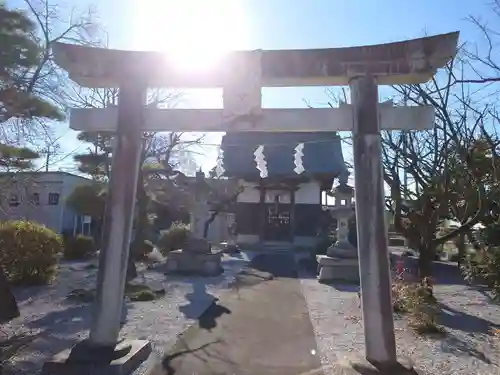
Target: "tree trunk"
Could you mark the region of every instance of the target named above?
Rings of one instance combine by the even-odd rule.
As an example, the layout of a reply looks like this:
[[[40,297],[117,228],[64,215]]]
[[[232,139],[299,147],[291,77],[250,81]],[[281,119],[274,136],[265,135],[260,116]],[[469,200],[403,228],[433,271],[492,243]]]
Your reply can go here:
[[[428,243],[421,243],[418,248],[419,252],[418,265],[418,272],[420,279],[427,277],[432,277],[432,267],[434,259],[434,255],[435,251],[434,252],[433,246]]]
[[[133,242],[137,245],[143,243],[147,238],[147,233],[149,228],[148,211],[148,197],[144,185],[144,177],[142,171],[140,171],[137,186],[137,210],[135,226],[135,237]]]
[[[19,316],[20,314],[16,300],[13,294],[7,279],[2,269],[0,267],[0,299],[1,303],[0,312],[0,323],[6,323]]]
[[[214,221],[219,212],[217,211],[213,211],[208,219],[205,221],[204,226],[203,235],[203,239],[206,239],[208,235],[209,228],[210,226]]]
[[[466,255],[466,253],[465,234],[459,234],[455,240],[455,244],[458,250],[458,264],[461,265],[465,259]]]
[[[129,254],[127,266],[126,279],[127,283],[128,282],[136,278],[138,275],[137,269],[133,257]]]
[[[144,185],[144,175],[140,169],[137,184],[137,191],[136,195],[137,199],[137,211],[135,223],[135,233],[134,238],[131,242],[129,253],[127,268],[127,275],[126,277],[127,281],[132,280],[138,276],[137,269],[135,263],[138,253],[142,247],[143,242],[147,239],[147,233],[149,224],[148,219],[148,214],[147,210],[148,200]]]
[[[473,246],[475,251],[480,251],[482,247],[475,235],[472,231],[468,231],[467,234],[469,241]]]

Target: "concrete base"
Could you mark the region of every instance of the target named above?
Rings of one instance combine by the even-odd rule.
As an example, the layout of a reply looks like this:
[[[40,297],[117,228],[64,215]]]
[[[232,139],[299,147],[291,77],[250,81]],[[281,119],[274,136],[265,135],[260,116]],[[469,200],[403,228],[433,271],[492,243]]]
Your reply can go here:
[[[364,358],[357,358],[347,358],[339,361],[331,366],[325,367],[326,373],[334,375],[420,375],[418,374],[425,375],[415,371],[410,361],[399,361],[397,364],[385,366],[375,366],[370,363]]]
[[[318,281],[322,282],[335,281],[343,281],[359,283],[360,282],[359,273],[359,264],[357,258],[333,258],[326,255],[317,255],[318,269]]]
[[[109,355],[103,354],[103,349],[87,347],[85,342],[77,344],[74,348],[64,350],[56,355],[50,360],[44,363],[41,375],[126,375],[130,374],[142,363],[148,358],[152,350],[149,341],[141,340],[125,340],[117,344],[114,351],[110,352]]]
[[[183,273],[196,274],[206,276],[216,276],[222,273],[223,269],[221,265],[222,253],[193,253],[180,250],[176,250],[168,253],[166,264],[166,273]]]
[[[329,257],[336,258],[357,258],[358,254],[357,252],[357,248],[348,242],[336,242],[334,245],[330,246],[327,250],[327,254]]]

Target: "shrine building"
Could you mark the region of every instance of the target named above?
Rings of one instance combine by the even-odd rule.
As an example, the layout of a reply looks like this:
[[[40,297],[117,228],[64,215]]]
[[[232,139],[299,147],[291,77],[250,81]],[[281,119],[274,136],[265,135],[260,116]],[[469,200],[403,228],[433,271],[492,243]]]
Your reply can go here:
[[[322,193],[331,189],[335,178],[348,173],[343,156],[340,136],[335,132],[236,132],[227,134],[222,138],[221,146],[225,176],[237,179],[239,185],[245,188],[238,197],[235,209],[237,240],[238,245],[279,246],[290,248],[290,245],[300,247],[309,247],[315,245],[322,215]],[[255,159],[254,152],[260,145],[264,145],[264,154],[267,165],[267,177],[261,178]],[[298,175],[294,170],[294,149],[299,143],[304,143],[303,154],[303,164],[305,171]]]

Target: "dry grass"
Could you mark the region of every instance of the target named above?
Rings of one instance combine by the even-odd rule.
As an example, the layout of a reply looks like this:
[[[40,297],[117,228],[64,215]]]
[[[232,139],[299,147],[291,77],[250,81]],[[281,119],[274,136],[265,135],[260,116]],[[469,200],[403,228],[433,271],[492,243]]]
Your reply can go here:
[[[395,312],[404,313],[407,317],[409,327],[419,334],[442,334],[445,332],[438,323],[438,318],[440,310],[436,300],[432,293],[432,286],[430,280],[427,278],[421,281],[407,281],[402,277],[398,277],[393,282],[393,286],[392,290],[393,296],[393,308]]]
[[[492,334],[495,338],[500,339],[500,328],[491,328],[491,330]]]

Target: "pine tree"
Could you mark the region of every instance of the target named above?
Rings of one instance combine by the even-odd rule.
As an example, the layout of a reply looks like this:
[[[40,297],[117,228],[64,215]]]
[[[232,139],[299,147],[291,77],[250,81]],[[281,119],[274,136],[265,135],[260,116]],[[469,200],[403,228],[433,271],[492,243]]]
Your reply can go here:
[[[33,164],[34,161],[39,158],[39,154],[35,152],[28,148],[21,147],[11,146],[4,144],[0,144],[0,169],[8,172],[12,172],[32,169],[34,165]]]
[[[33,36],[36,32],[35,24],[21,11],[7,9],[5,5],[0,4],[0,43],[1,47],[0,52],[0,123],[14,117],[28,119],[35,117],[44,117],[62,121],[63,115],[57,107],[35,95],[32,91],[31,77],[28,73],[38,66],[41,56],[41,49]]]
[[[79,141],[90,144],[87,151],[89,152],[73,156],[76,163],[77,162],[79,171],[90,176],[93,180],[103,182],[107,181],[109,179],[111,166],[111,157],[112,149],[111,145],[112,137],[112,133],[100,132],[80,132],[77,137]]]
[[[29,119],[41,117],[57,120],[63,120],[63,115],[56,106],[42,99],[32,92],[33,86],[29,72],[36,69],[40,61],[42,50],[33,36],[36,32],[35,24],[21,11],[7,9],[5,5],[0,4],[0,54],[0,124],[12,118]],[[15,171],[33,168],[33,161],[40,157],[37,153],[29,149],[8,144],[0,143],[0,168],[7,171]]]
[[[38,66],[42,51],[33,36],[37,33],[35,25],[23,12],[7,9],[4,4],[0,4],[0,124],[12,118],[29,119],[36,117],[44,117],[59,120],[63,120],[63,114],[52,104],[42,99],[32,92],[33,83],[30,72]],[[32,168],[34,160],[38,158],[38,154],[27,148],[0,143],[0,168],[9,171],[17,171]],[[0,310],[0,322],[5,322],[19,316],[19,311],[14,297],[10,289],[7,279],[0,267],[0,301],[5,301]]]

